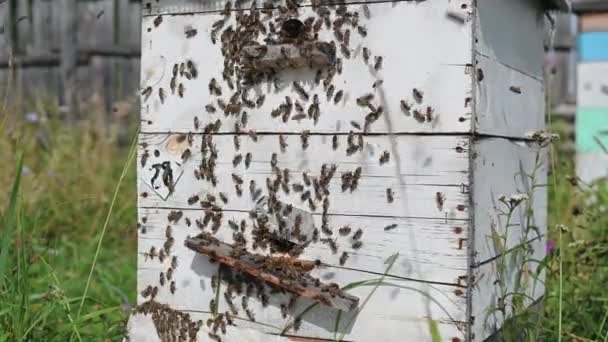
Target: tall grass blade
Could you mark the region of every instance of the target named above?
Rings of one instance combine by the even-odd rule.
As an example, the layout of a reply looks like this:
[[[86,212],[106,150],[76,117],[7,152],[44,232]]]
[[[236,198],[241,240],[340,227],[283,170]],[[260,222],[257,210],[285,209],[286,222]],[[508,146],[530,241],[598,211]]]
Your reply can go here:
[[[97,245],[86,283],[76,316],[77,321],[80,316],[89,290],[92,278],[100,253],[104,238],[118,195],[119,191],[128,171],[128,169],[131,165],[136,151],[137,141],[139,130],[138,130],[133,139],[129,152],[127,160],[124,165],[121,175],[116,185],[112,199],[104,223]]]
[[[17,221],[18,209],[19,193],[23,164],[23,156],[21,153],[18,157],[17,162],[15,178],[10,195],[8,208],[6,213],[2,222],[2,238],[0,254],[0,286],[4,281],[5,277],[7,274],[7,264],[11,248],[11,244],[16,221]]]

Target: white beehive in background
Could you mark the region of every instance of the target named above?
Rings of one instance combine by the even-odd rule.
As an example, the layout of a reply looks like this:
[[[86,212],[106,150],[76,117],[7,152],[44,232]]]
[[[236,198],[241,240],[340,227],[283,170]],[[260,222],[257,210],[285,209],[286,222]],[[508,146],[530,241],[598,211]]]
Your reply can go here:
[[[269,253],[251,245],[255,220],[250,217],[259,196],[266,196],[276,180],[278,200],[312,214],[320,241],[310,243],[299,258],[322,262],[311,274],[325,282],[334,282],[361,300],[357,309],[346,313],[302,298],[290,303],[290,294],[268,292],[263,304],[254,293],[248,301],[249,315],[241,306],[242,296],[231,295],[235,307],[234,324],[215,332],[224,341],[289,341],[296,337],[352,341],[426,341],[438,336],[443,341],[482,341],[495,332],[510,313],[510,300],[526,296],[523,307],[543,297],[542,276],[535,271],[545,252],[546,216],[546,163],[541,134],[532,135],[544,128],[543,23],[547,1],[512,0],[456,1],[345,1],[346,5],[320,5],[323,1],[297,1],[297,11],[282,6],[283,1],[243,1],[226,8],[226,0],[206,1],[144,1],[142,48],[142,100],[139,154],[139,239],[138,286],[140,310],[130,321],[129,337],[134,341],[177,338],[207,340],[214,327],[206,322],[231,309],[222,292],[230,285],[222,280],[217,291],[218,264],[184,246],[185,238],[213,230],[216,238],[231,244],[242,221],[250,252]],[[336,61],[328,67],[275,68],[273,75],[245,86],[239,76],[241,47],[230,39],[254,40],[267,49],[278,43],[302,44],[271,32],[281,30],[281,19],[298,19],[311,29],[306,39],[335,44]],[[336,171],[320,191],[316,184],[335,165]],[[245,23],[258,13],[260,24]],[[340,234],[339,228],[350,226],[351,234]],[[205,227],[205,220],[211,211],[215,218]],[[352,238],[358,228],[363,232],[359,240]],[[307,94],[296,91],[295,81]]]

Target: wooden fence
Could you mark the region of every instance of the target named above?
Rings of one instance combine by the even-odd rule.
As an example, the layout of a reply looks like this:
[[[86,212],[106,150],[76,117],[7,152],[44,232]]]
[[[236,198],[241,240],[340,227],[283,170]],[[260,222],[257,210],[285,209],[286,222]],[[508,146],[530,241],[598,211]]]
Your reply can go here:
[[[135,101],[137,90],[139,86],[140,24],[141,2],[129,0],[0,0],[0,78],[3,87],[12,87],[15,97],[26,98],[48,96],[59,99],[63,105],[94,102],[108,111],[119,101]]]

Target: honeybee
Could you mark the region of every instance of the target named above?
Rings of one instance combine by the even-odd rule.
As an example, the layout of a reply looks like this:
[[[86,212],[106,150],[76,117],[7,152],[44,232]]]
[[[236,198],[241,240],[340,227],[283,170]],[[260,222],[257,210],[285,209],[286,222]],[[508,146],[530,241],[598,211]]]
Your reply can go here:
[[[326,93],[328,101],[331,100],[334,94],[335,88],[334,84],[330,85],[329,86]]]
[[[339,260],[340,265],[343,266],[346,262],[349,257],[349,256],[347,252],[343,252]]]
[[[285,153],[286,149],[288,145],[285,138],[282,134],[279,134],[278,140],[279,138],[279,143],[280,149],[282,153]]]
[[[360,228],[356,230],[352,237],[353,240],[360,240],[363,234],[362,228],[361,230]]]
[[[175,91],[177,87],[177,80],[176,76],[173,76],[170,81],[170,87],[172,94],[175,94]]]
[[[437,207],[439,211],[443,211],[443,207],[445,202],[445,196],[444,194],[440,192],[436,192],[436,201]]]
[[[303,180],[306,186],[311,186],[312,182],[311,183],[310,177],[307,172],[303,172],[302,175]]]
[[[381,69],[382,67],[383,61],[383,57],[381,56],[376,56],[375,59],[374,69],[377,71]]]
[[[351,227],[348,225],[346,225],[338,229],[338,231],[341,236],[347,236],[351,231]]]
[[[334,98],[334,103],[337,104],[342,100],[343,96],[343,90],[339,90],[336,94]]]
[[[357,104],[362,107],[369,106],[374,97],[374,94],[370,93],[368,93],[356,99]]]
[[[240,150],[240,139],[239,135],[234,135],[233,137],[233,141],[235,149],[236,151]]]
[[[389,203],[393,203],[394,201],[394,194],[392,189],[391,188],[387,188],[386,191],[387,202]]]
[[[363,243],[361,242],[363,241],[355,241],[354,243],[353,241],[352,248],[356,250],[357,250],[361,248]]]
[[[162,104],[164,104],[165,96],[164,90],[163,88],[159,88],[158,92],[161,103]]]
[[[362,50],[362,57],[365,63],[367,64],[369,62],[370,56],[370,52],[368,48],[367,47],[363,47]]]
[[[407,115],[409,115],[409,113],[411,110],[411,105],[404,100],[401,100],[400,103],[402,111]]]
[[[337,134],[336,136],[335,134],[332,138],[332,147],[334,151],[338,149],[339,145],[339,142]]]
[[[367,29],[363,26],[358,26],[357,28],[358,32],[362,37],[366,37],[367,35]]]
[[[388,162],[389,162],[390,158],[390,153],[388,151],[384,151],[379,160],[380,165],[382,165]]]
[[[250,167],[252,160],[252,154],[249,152],[248,152],[245,157],[245,167],[248,169]]]
[[[428,106],[427,105],[425,116],[427,121],[430,122],[432,121],[433,117],[433,111],[432,107]]]
[[[308,101],[310,97],[309,96],[309,95],[305,90],[300,84],[299,82],[295,81],[293,82],[293,86],[295,90],[298,94],[301,97],[306,101]]]
[[[370,9],[369,8],[367,4],[365,4],[361,7],[363,7],[364,16],[368,19],[370,19],[371,15]]]
[[[346,47],[348,47],[350,42],[350,30],[348,29],[346,29],[343,36],[343,42]]]
[[[387,226],[384,228],[384,231],[389,231],[394,229],[397,228],[398,225],[396,224],[392,224]]]
[[[170,285],[170,290],[171,294],[175,294],[176,290],[176,285],[175,281],[172,281]]]
[[[309,130],[306,130],[302,132],[300,136],[302,144],[302,149],[305,150],[308,148],[309,144],[309,140],[310,132]]]
[[[229,203],[228,202],[228,198],[226,194],[222,192],[220,192],[219,195],[220,200],[225,204]]]
[[[345,58],[350,59],[351,55],[351,53],[348,47],[343,43],[341,44],[340,45],[341,51]]]
[[[243,159],[242,154],[238,154],[234,156],[232,163],[234,168],[235,168],[241,163],[242,159]]]
[[[211,114],[216,113],[216,109],[213,105],[209,104],[205,106],[205,110],[209,113]]]
[[[144,98],[144,101],[147,101],[150,96],[151,95],[153,90],[152,87],[148,86],[141,93]]]
[[[424,93],[416,88],[413,88],[412,92],[415,100],[416,102],[420,103],[422,102],[424,97]]]

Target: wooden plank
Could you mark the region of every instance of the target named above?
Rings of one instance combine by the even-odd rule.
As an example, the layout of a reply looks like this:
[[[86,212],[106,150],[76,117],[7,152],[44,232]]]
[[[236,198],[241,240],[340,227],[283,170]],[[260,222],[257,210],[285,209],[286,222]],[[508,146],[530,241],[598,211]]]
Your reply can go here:
[[[474,280],[469,296],[471,303],[471,317],[472,323],[470,336],[471,341],[483,341],[489,336],[495,333],[503,324],[504,318],[512,315],[511,304],[514,297],[523,296],[523,305],[528,306],[542,298],[545,292],[544,284],[545,272],[541,270],[539,275],[539,263],[545,256],[546,237],[526,243],[529,252],[514,251],[501,258],[495,259],[473,269],[472,273]],[[504,301],[506,305],[505,316],[497,310]],[[500,298],[505,298],[502,302]]]
[[[579,16],[579,28],[580,32],[587,32],[608,31],[608,11],[603,13],[588,13]]]
[[[195,179],[194,170],[202,159],[200,148],[201,136],[196,136],[191,147],[186,144],[177,144],[180,135],[147,134],[140,136],[140,143],[147,143],[147,148],[140,148],[140,156],[148,150],[149,159],[145,167],[140,169],[139,180],[140,193],[147,192],[147,197],[140,197],[139,206],[151,208],[193,208],[187,204],[189,197],[195,194],[204,195],[209,192],[216,194],[223,192],[231,199],[224,209],[248,211],[253,209],[254,202],[249,191],[250,180],[254,180],[257,188],[266,194],[266,178],[274,178],[271,166],[272,153],[277,153],[277,167],[290,169],[291,183],[297,182],[303,184],[301,172],[308,172],[312,176],[319,176],[323,164],[336,164],[338,168],[329,185],[332,203],[328,213],[339,215],[367,215],[377,217],[422,217],[438,219],[468,219],[467,195],[462,193],[463,184],[467,184],[467,138],[456,136],[397,136],[391,139],[383,136],[370,136],[365,138],[365,151],[348,156],[345,152],[347,136],[338,137],[340,149],[333,151],[331,136],[310,136],[307,150],[302,150],[299,135],[284,136],[290,153],[280,153],[278,135],[259,136],[257,143],[246,136],[241,137],[241,154],[244,160],[248,152],[252,153],[251,167],[247,169],[243,160],[235,169],[232,162],[236,154],[231,134],[215,136],[214,140],[219,152],[216,170],[218,181],[216,189],[206,181]],[[177,182],[173,194],[169,196],[167,187],[161,184],[158,175],[156,183],[151,184],[156,172],[152,165],[172,160],[174,178]],[[341,173],[354,171],[359,165],[362,169],[359,185],[354,192],[342,191]],[[291,191],[288,195],[281,191],[279,197],[296,206],[308,207],[307,201],[301,202],[301,193]],[[242,197],[238,197],[231,176],[234,172],[244,180]],[[180,167],[175,163],[181,163],[180,157],[186,149],[190,149],[192,157]],[[389,162],[380,166],[379,159],[385,150],[391,154]],[[393,188],[395,202],[387,204],[386,188]],[[436,204],[438,191],[444,198],[443,206]],[[321,203],[316,201],[317,213],[321,212]],[[314,189],[308,186],[314,199]],[[390,149],[393,142],[396,149]],[[154,156],[158,150],[159,157]]]
[[[579,35],[578,42],[578,49],[579,61],[584,63],[602,61],[608,61],[608,32],[586,32]]]
[[[359,298],[348,294],[337,286],[319,281],[317,286],[314,282],[319,279],[307,275],[315,267],[316,261],[298,259],[281,256],[273,257],[262,254],[245,252],[241,257],[233,257],[235,246],[223,242],[211,236],[201,237],[186,238],[185,243],[186,247],[196,252],[200,255],[209,257],[214,262],[219,263],[235,272],[245,273],[270,286],[276,286],[301,298],[311,300],[321,305],[347,312],[355,310],[359,302]],[[304,266],[297,269],[297,276],[290,278],[285,278],[286,259]],[[259,258],[266,258],[276,265],[281,262],[282,273],[277,273],[274,267],[272,271],[264,267],[264,262],[257,262]],[[306,279],[307,285],[300,285],[299,279]],[[331,295],[327,293],[329,288],[335,289]],[[291,267],[295,267],[290,263]]]
[[[185,0],[181,1],[169,0],[157,0],[153,1],[145,1],[142,7],[144,16],[148,16],[170,14],[190,14],[216,12],[224,10],[227,0],[219,0],[202,2],[195,0]],[[363,3],[370,4],[386,2],[386,0],[346,0],[342,1],[333,1],[333,4],[337,4],[342,3],[349,4]],[[252,0],[246,0],[241,2],[241,9],[247,9],[251,8]],[[309,0],[305,0],[299,3],[299,7],[310,7],[313,1]],[[453,8],[458,8],[463,4],[470,8],[471,4],[471,0],[467,0],[462,3],[453,6]],[[392,0],[393,3],[402,2],[411,3],[411,0]],[[263,8],[263,4],[256,1],[257,9]],[[424,3],[417,3],[413,5],[424,5]],[[326,1],[324,2],[331,5],[332,2]]]
[[[518,0],[509,1],[497,0],[485,0],[477,2],[476,18],[478,23],[475,32],[477,42],[474,47],[477,53],[531,76],[539,80],[543,80],[543,72],[544,50],[542,44],[544,32],[543,28],[544,22],[543,7],[540,1]],[[504,42],[517,42],[518,48],[514,49],[511,45]]]
[[[29,49],[28,54],[41,55],[49,52],[51,49],[57,47],[52,45],[53,41],[51,37],[53,32],[50,28],[53,23],[53,16],[52,3],[48,1],[37,0],[32,2],[33,6],[33,43],[30,50]]]
[[[321,260],[323,264],[333,269],[354,268],[372,274],[382,274],[386,268],[384,261],[395,253],[401,254],[401,262],[395,264],[388,274],[401,278],[450,285],[465,285],[462,277],[467,273],[467,251],[466,244],[460,249],[460,238],[467,235],[468,227],[462,222],[452,220],[444,221],[440,220],[373,218],[362,216],[341,216],[331,215],[330,226],[334,228],[334,233],[340,253],[334,254],[328,245],[320,242],[311,244],[299,258],[311,260]],[[149,252],[150,248],[162,246],[166,238],[167,216],[173,211],[169,209],[140,209],[140,231],[138,247],[138,254],[143,257],[139,260],[138,267],[147,267],[143,254]],[[204,215],[200,210],[183,210],[184,219],[171,225],[176,248],[182,248],[183,242],[188,235],[194,236],[201,232],[195,220],[202,220]],[[244,219],[251,230],[252,222],[247,213],[224,210],[224,223],[215,235],[219,239],[228,243],[233,243],[233,230],[229,228],[228,220],[240,223]],[[363,247],[358,250],[353,249],[350,237],[338,234],[338,228],[349,224],[352,228],[351,237],[357,229],[363,230]],[[249,249],[253,251],[250,230],[244,233]],[[344,265],[340,265],[341,252],[347,252],[349,256]],[[315,227],[320,227],[322,223],[320,215],[314,215]],[[385,231],[384,227],[395,223],[399,224],[397,228],[391,231]],[[191,222],[191,226],[187,226],[186,218]],[[210,231],[211,225],[205,230]],[[423,270],[418,275],[417,270]]]
[[[595,153],[577,153],[576,158],[576,175],[584,182],[589,183],[598,180],[604,180],[608,179],[608,154],[603,152],[597,152]]]
[[[546,190],[548,162],[546,149],[539,149],[538,144],[534,142],[528,143],[497,138],[475,140],[472,150],[474,156],[472,169],[474,180],[472,197],[474,210],[474,222],[475,228],[473,237],[472,260],[473,265],[488,261],[501,253],[501,249],[495,246],[493,230],[498,236],[506,237],[505,249],[509,249],[520,241],[524,235],[528,237],[524,240],[531,240],[539,235],[546,235],[547,229],[547,190]],[[506,214],[510,211],[507,205],[498,199],[503,195],[509,198],[521,194],[527,194],[529,198],[516,206],[509,219]],[[525,211],[530,204],[533,214],[528,217]],[[534,181],[530,176],[534,174]]]
[[[76,0],[63,0],[61,3],[64,17],[62,21],[61,52],[61,76],[63,88],[62,104],[68,107],[67,121],[71,123],[76,120],[78,113],[77,86],[77,46],[78,42],[77,35],[78,30],[77,21],[77,4]]]
[[[316,306],[302,317],[301,325],[297,333],[290,329],[289,334],[308,337],[332,339],[337,325],[337,334],[346,333],[344,340],[372,341],[379,338],[383,341],[402,341],[403,335],[418,340],[430,340],[428,317],[437,321],[443,341],[451,341],[452,337],[464,338],[464,333],[458,329],[464,326],[466,297],[452,286],[434,285],[400,280],[387,276],[385,285],[377,288],[364,310],[341,314],[339,324],[335,324],[339,310]],[[208,258],[200,256],[182,247],[175,252],[178,257],[178,269],[173,273],[176,289],[174,295],[170,291],[170,285],[159,286],[159,274],[169,266],[170,261],[165,260],[165,265],[161,266],[156,260],[148,262],[148,267],[138,269],[138,293],[142,292],[148,285],[158,286],[158,294],[155,299],[162,303],[170,303],[174,309],[190,313],[210,313],[209,304],[215,294],[210,284],[210,278],[217,273],[217,264],[208,263]],[[291,296],[285,293],[269,294],[269,304],[265,309],[257,298],[253,297],[248,299],[248,306],[255,316],[256,323],[247,323],[244,311],[240,308],[241,298],[233,298],[233,302],[238,306],[239,327],[254,327],[258,330],[278,334],[283,330],[296,315],[312,304],[309,300],[298,299],[293,310],[283,319],[280,306],[287,305]],[[314,276],[329,279],[342,286],[354,282],[377,279],[379,276],[346,269],[322,269],[315,272]],[[352,295],[363,298],[368,296],[373,286],[363,286],[347,291]],[[228,311],[229,307],[224,298],[221,290],[218,313]],[[357,313],[351,328],[346,326]],[[140,304],[145,300],[140,294],[137,299]],[[381,325],[383,329],[369,329]]]
[[[111,46],[115,45],[113,31],[114,15],[113,4],[113,0],[100,0],[96,1],[78,2],[78,40],[81,46]]]
[[[524,137],[527,133],[543,128],[545,124],[545,102],[538,99],[543,98],[544,90],[543,81],[532,77],[492,59],[479,55],[477,59],[477,73],[484,76],[477,77],[475,89],[476,89],[476,116],[475,125],[478,132],[483,134]]]
[[[344,89],[343,99],[336,104],[333,100],[328,101],[322,86],[314,83],[316,71],[289,72],[281,75],[282,87],[278,92],[272,91],[272,83],[255,86],[250,97],[265,94],[265,102],[259,109],[249,110],[253,118],[259,112],[265,119],[250,120],[248,128],[263,132],[289,132],[298,133],[306,129],[316,132],[332,133],[337,132],[347,133],[354,128],[349,123],[354,120],[362,126],[369,109],[357,105],[356,98],[374,91],[372,85],[380,78],[384,82],[376,91],[374,103],[384,107],[384,115],[371,126],[374,133],[425,132],[469,132],[471,125],[469,121],[472,109],[466,99],[471,97],[471,71],[466,65],[471,61],[471,22],[457,23],[445,17],[450,7],[444,2],[427,1],[420,3],[409,2],[381,3],[369,5],[373,20],[359,19],[367,27],[368,35],[364,40],[356,33],[351,34],[352,59],[343,59],[344,74],[334,76],[335,92]],[[199,116],[202,126],[217,117],[202,115],[204,104],[216,102],[215,98],[207,97],[210,78],[222,80],[221,71],[223,60],[219,45],[211,45],[209,34],[212,23],[223,17],[217,13],[165,16],[159,27],[154,27],[154,17],[145,17],[143,24],[142,89],[151,86],[155,94],[162,87],[167,95],[163,105],[157,95],[142,104],[143,132],[186,132],[192,130],[194,116]],[[281,118],[270,118],[271,111],[285,101],[285,96],[289,94],[294,101],[298,98],[291,85],[294,80],[300,80],[310,95],[319,93],[321,115],[316,125],[312,119],[291,120],[284,124]],[[170,91],[173,65],[191,60],[198,69],[198,77],[191,80],[183,79],[184,93],[182,98]],[[406,115],[401,109],[401,99],[408,101],[414,108],[424,112],[429,105],[434,110],[432,122],[419,123],[412,115]],[[383,57],[383,68],[377,73],[361,59],[361,51],[364,46],[369,48],[373,56],[380,53]],[[384,37],[389,32],[400,32],[400,43],[387,44]],[[223,118],[222,132],[228,132],[234,127],[235,116]],[[191,39],[184,39],[184,27],[195,27],[199,33]],[[335,40],[333,31],[321,29],[320,40]],[[423,92],[423,103],[416,104],[413,94],[414,87]],[[221,82],[225,93],[224,100],[228,103],[228,87]],[[303,11],[303,18],[312,12],[307,7]],[[361,12],[361,4],[349,6]],[[411,27],[430,28],[412,30]],[[309,105],[300,99],[306,109]]]
[[[577,68],[578,72],[578,91],[577,104],[581,107],[608,107],[608,62],[594,62],[592,63],[580,63]]]

